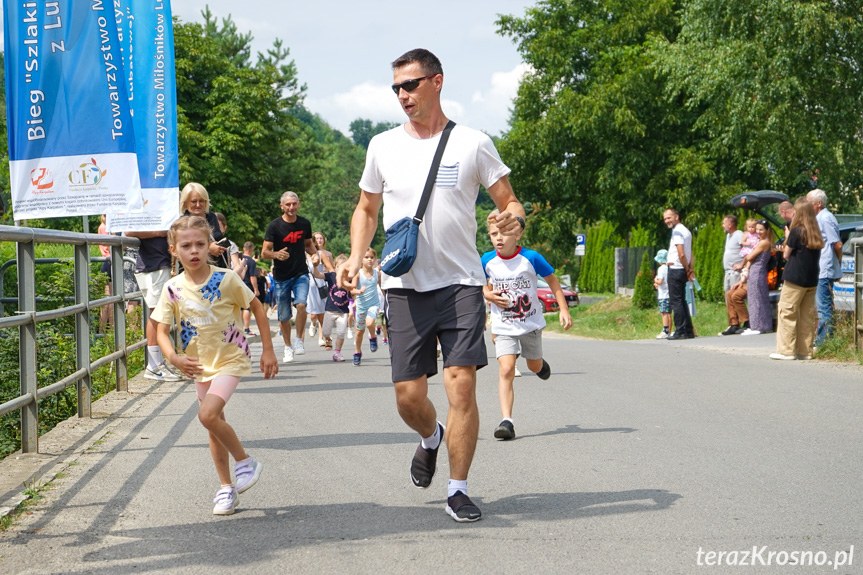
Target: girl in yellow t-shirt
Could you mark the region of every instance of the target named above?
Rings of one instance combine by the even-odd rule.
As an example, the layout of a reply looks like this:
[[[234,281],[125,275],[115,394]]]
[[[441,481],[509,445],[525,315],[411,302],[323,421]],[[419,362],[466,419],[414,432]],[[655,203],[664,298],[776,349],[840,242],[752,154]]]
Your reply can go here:
[[[184,272],[167,282],[151,318],[158,322],[157,339],[165,358],[186,375],[195,379],[199,408],[198,417],[209,433],[210,450],[221,485],[214,500],[214,514],[225,515],[234,513],[238,496],[257,482],[263,466],[246,453],[234,430],[226,421],[223,410],[242,377],[251,375],[251,354],[242,327],[242,308],[250,308],[259,326],[266,327],[268,320],[261,304],[234,271],[211,266],[207,259],[211,230],[206,220],[198,216],[183,216],[171,226],[168,236],[169,249],[183,266]],[[260,361],[260,369],[266,379],[274,378],[278,370],[269,329],[260,329],[263,350]],[[182,354],[176,352],[169,337],[171,321],[176,320],[180,334]],[[235,459],[236,483],[232,482],[228,454]]]

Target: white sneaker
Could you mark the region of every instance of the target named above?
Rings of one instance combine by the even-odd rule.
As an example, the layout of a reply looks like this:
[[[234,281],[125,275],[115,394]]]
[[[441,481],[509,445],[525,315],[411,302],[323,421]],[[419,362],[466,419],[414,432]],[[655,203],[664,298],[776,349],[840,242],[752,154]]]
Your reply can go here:
[[[148,367],[145,372],[145,378],[162,382],[173,382],[185,379],[173,373],[167,369],[164,363],[157,365],[155,370]]]
[[[296,339],[293,345],[294,355],[304,355],[305,351],[304,344],[302,339]]]
[[[667,332],[663,331],[664,332],[660,332],[656,337],[656,339],[667,339],[669,334]]]
[[[315,323],[312,323],[310,327],[309,332],[310,336],[315,336],[317,332],[317,328]]]
[[[319,339],[318,345],[321,347],[325,347],[326,345],[326,340],[321,336]]]
[[[786,355],[778,353],[772,353],[768,356],[772,359],[777,360],[796,360],[797,358],[796,356],[792,355]]]
[[[262,464],[250,456],[248,460],[242,463],[237,463],[235,467],[235,483],[237,493],[243,493],[254,485],[258,480],[262,471]]]
[[[515,369],[515,373],[514,377],[521,377],[522,375],[522,374],[518,369],[516,365]]]
[[[754,330],[748,328],[742,332],[741,335],[745,336],[754,335],[758,335],[762,333],[758,330]]]
[[[162,364],[162,365],[166,371],[176,377],[177,377],[177,381],[185,381],[190,379],[177,368],[167,362]]]
[[[284,350],[283,362],[286,363],[290,363],[294,362],[294,352],[293,350],[290,346],[286,346]]]
[[[238,498],[236,489],[232,486],[223,486],[217,492],[214,501],[215,505],[213,511],[213,515],[229,515],[234,513]]]
[[[347,340],[348,339],[352,339],[354,338],[353,329],[350,327],[348,327],[346,335]]]

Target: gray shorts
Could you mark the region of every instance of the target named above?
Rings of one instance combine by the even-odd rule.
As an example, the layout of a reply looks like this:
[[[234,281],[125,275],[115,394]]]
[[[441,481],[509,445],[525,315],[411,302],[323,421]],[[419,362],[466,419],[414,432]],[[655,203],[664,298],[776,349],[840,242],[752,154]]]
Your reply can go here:
[[[475,366],[480,369],[488,364],[487,351],[483,335],[485,322],[485,308],[481,287],[456,285],[427,292],[419,292],[408,289],[387,289],[385,308],[393,382],[414,380],[424,376],[433,376],[438,372],[437,351],[437,342],[440,341],[444,367],[457,366]]]
[[[542,330],[536,330],[517,336],[495,334],[495,349],[497,358],[508,355],[520,355],[529,360],[542,359]]]

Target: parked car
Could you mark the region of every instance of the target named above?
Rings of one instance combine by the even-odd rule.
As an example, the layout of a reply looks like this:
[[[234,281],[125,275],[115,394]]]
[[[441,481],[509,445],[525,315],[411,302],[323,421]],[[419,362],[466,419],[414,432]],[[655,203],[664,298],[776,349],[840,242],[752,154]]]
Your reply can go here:
[[[537,278],[537,293],[541,308],[542,313],[552,312],[558,310],[558,304],[554,295],[547,282],[541,278]],[[574,307],[579,305],[579,295],[568,286],[561,285],[562,290],[569,307]]]
[[[842,278],[834,284],[833,292],[834,296],[834,308],[839,311],[854,312],[854,281],[855,269],[854,254],[849,240],[855,237],[863,236],[863,221],[856,221],[839,224],[840,239],[843,243],[841,264]]]

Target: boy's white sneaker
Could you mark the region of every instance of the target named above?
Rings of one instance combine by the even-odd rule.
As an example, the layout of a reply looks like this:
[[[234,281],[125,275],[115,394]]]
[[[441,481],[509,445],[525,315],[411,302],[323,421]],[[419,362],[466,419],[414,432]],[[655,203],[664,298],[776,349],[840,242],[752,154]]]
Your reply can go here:
[[[234,513],[238,498],[236,489],[232,486],[223,486],[217,492],[213,501],[215,505],[213,511],[213,515],[229,515]]]
[[[237,493],[243,493],[254,485],[258,480],[262,471],[262,464],[250,456],[245,462],[237,463],[235,467],[235,483]]]
[[[294,352],[293,350],[290,346],[286,346],[284,350],[283,362],[286,363],[290,363],[294,362]]]
[[[522,375],[522,374],[517,367],[513,368],[515,369],[515,372],[514,377],[521,377]]]
[[[317,331],[317,327],[315,323],[312,323],[310,326],[309,333],[312,337],[316,335]]]
[[[293,350],[295,355],[304,355],[305,351],[304,344],[302,339],[296,339],[293,345]]]
[[[346,337],[348,339],[353,339],[354,337],[353,333],[353,329],[349,326],[347,330]]]

